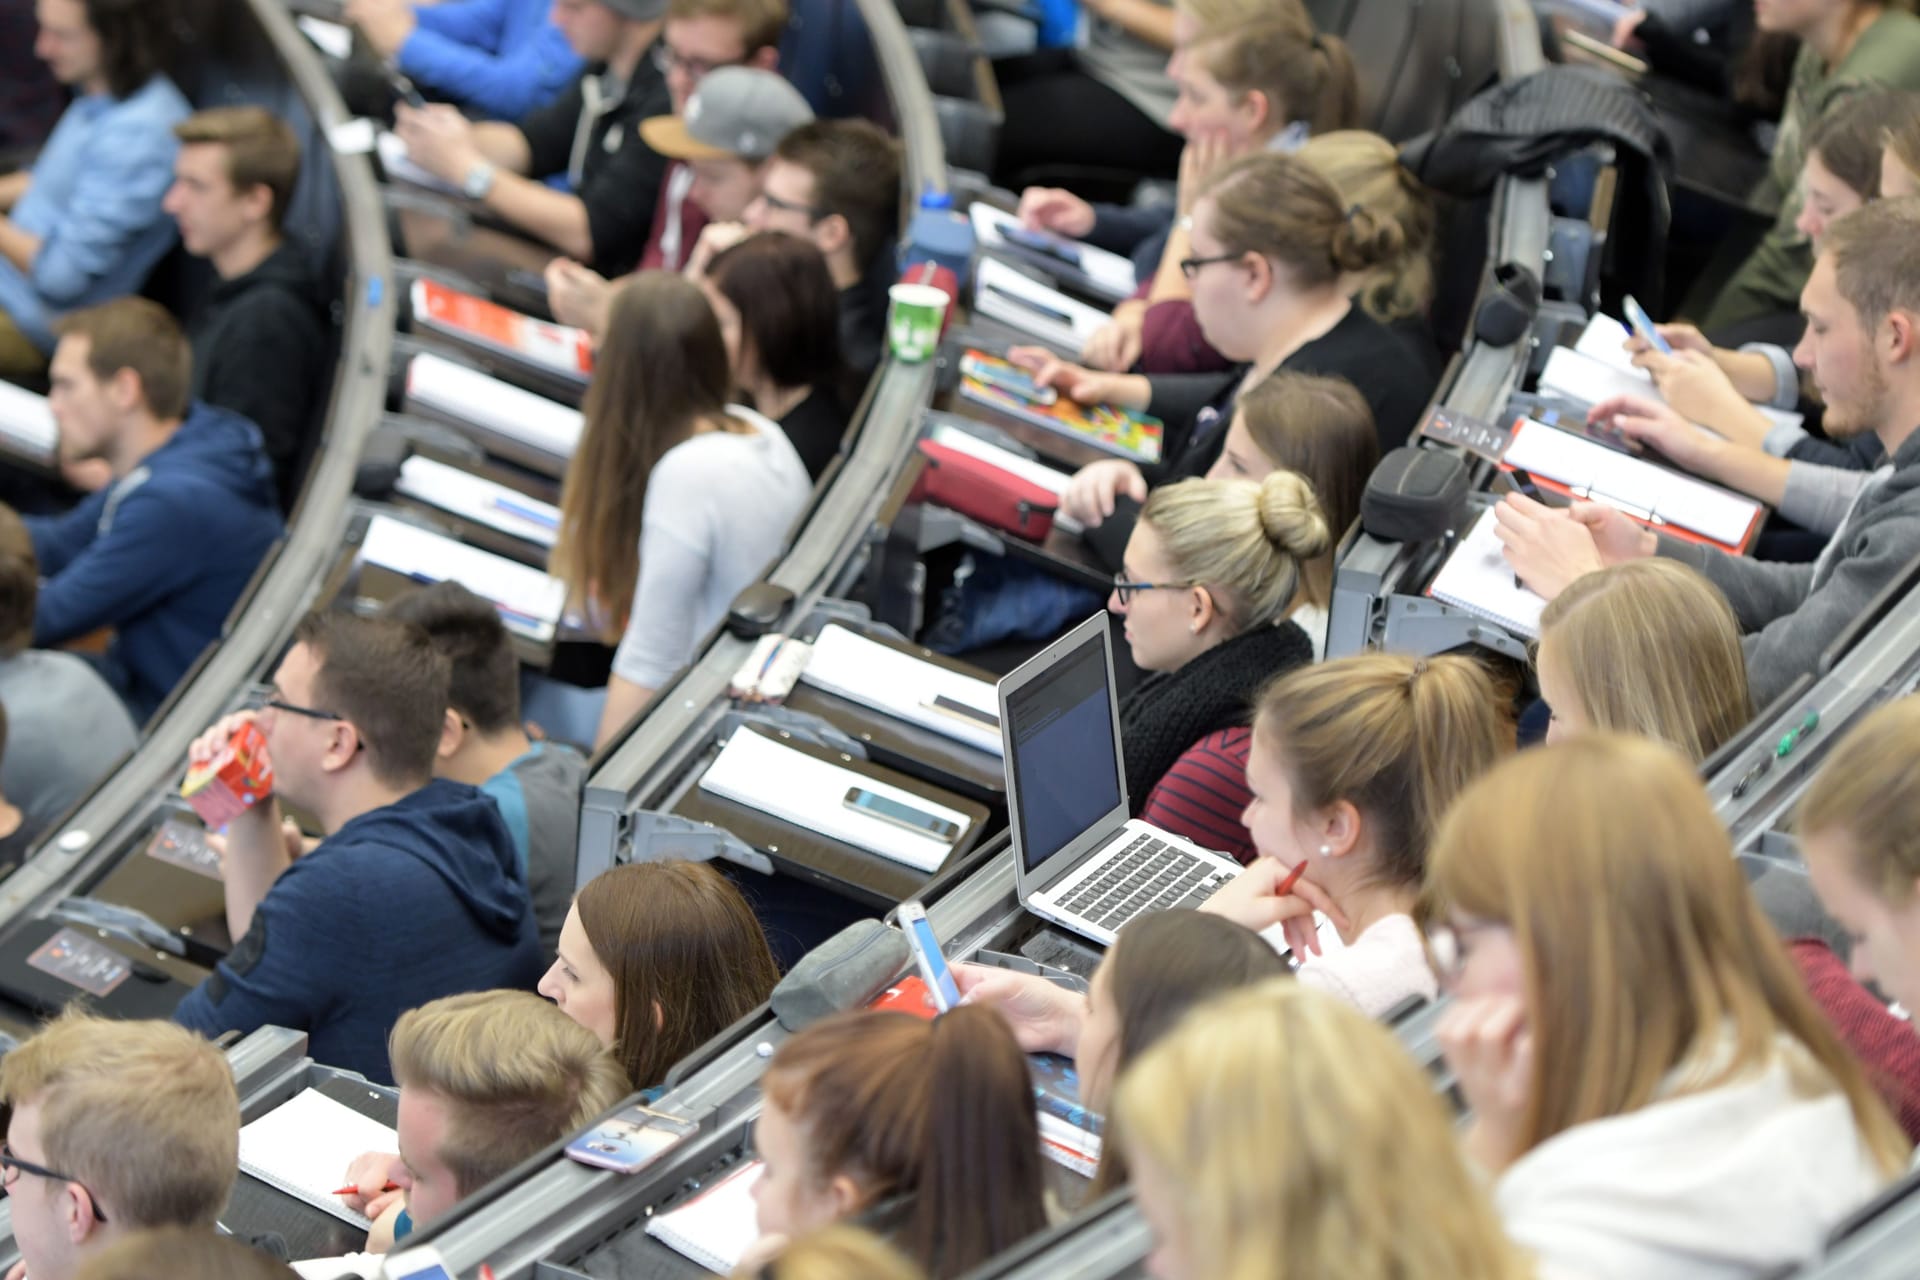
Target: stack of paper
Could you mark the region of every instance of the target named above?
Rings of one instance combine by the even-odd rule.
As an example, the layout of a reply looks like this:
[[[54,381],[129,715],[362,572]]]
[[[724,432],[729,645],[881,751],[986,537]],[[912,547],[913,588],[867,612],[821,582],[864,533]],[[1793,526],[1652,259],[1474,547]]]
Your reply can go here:
[[[942,865],[971,824],[971,817],[910,791],[824,761],[742,726],[737,728],[699,783],[699,788],[805,829],[930,873]],[[850,790],[856,788],[954,826],[958,833],[952,842],[851,808],[845,801]]]
[[[0,380],[0,448],[49,467],[56,461],[59,434],[46,397]]]
[[[415,355],[407,369],[406,396],[415,405],[494,432],[559,458],[571,458],[584,428],[584,419],[578,411],[433,354]]]
[[[800,680],[834,694],[997,755],[1003,754],[995,687],[989,682],[952,671],[867,638],[836,624],[820,631]],[[977,713],[978,719],[936,701],[943,698]]]
[[[976,201],[969,210],[977,243],[983,248],[1005,252],[1034,263],[1055,274],[1065,275],[1116,302],[1129,298],[1138,287],[1134,265],[1125,257],[1055,234],[1028,230],[1017,217]]]
[[[1073,299],[992,258],[982,258],[975,275],[974,311],[1026,332],[1063,351],[1077,355],[1096,332],[1111,319],[1109,314]]]
[[[717,1274],[730,1276],[759,1235],[753,1190],[765,1167],[759,1160],[746,1163],[681,1206],[649,1219],[645,1233],[662,1241],[686,1257]]]
[[[1506,464],[1561,483],[1580,496],[1617,507],[1647,523],[1663,523],[1685,529],[1735,552],[1743,547],[1764,511],[1764,504],[1649,461],[1619,452],[1582,437],[1530,419],[1519,425],[1503,460]]]
[[[403,462],[395,491],[472,522],[550,549],[556,538],[560,515],[557,507],[447,464],[416,455]]]
[[[1436,575],[1427,592],[1433,598],[1501,624],[1514,634],[1529,639],[1538,638],[1539,618],[1547,602],[1540,595],[1517,583],[1514,572],[1495,533],[1495,513],[1492,509],[1485,511]]]
[[[1623,347],[1630,334],[1623,322],[1598,313],[1591,319],[1574,348],[1555,347],[1550,353],[1538,386],[1589,406],[1616,395],[1633,395],[1665,403],[1648,373],[1632,365],[1632,358]],[[1803,415],[1755,404],[1754,409],[1774,424],[1802,425]]]
[[[553,639],[566,601],[566,585],[536,569],[385,515],[373,516],[360,547],[361,560],[422,583],[456,581],[495,604],[509,630],[543,644]]]
[[[239,1131],[239,1163],[243,1172],[366,1231],[371,1225],[366,1217],[346,1206],[333,1192],[343,1184],[351,1161],[370,1151],[398,1152],[395,1130],[310,1087]]]

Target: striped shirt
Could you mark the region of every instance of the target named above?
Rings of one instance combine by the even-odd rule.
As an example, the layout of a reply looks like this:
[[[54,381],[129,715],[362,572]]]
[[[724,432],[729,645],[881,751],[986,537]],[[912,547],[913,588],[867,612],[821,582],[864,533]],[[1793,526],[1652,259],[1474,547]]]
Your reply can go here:
[[[1250,835],[1240,818],[1252,798],[1245,778],[1251,739],[1249,727],[1232,727],[1210,733],[1190,746],[1152,789],[1140,817],[1150,824],[1248,864],[1256,855]]]

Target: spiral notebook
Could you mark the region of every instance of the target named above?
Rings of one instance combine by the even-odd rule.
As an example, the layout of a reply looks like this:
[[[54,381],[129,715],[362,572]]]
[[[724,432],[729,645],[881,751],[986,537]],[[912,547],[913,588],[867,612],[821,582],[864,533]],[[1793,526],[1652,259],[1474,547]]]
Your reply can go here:
[[[346,1171],[354,1159],[370,1151],[398,1151],[395,1130],[310,1087],[241,1129],[239,1137],[240,1170],[293,1197],[367,1231],[372,1225],[367,1217],[347,1207],[334,1191],[346,1182]]]
[[[753,1190],[765,1166],[756,1159],[741,1166],[685,1204],[649,1220],[645,1232],[714,1273],[727,1276],[736,1269],[742,1256],[759,1237]]]
[[[1518,584],[1511,566],[1495,533],[1495,514],[1491,507],[1483,513],[1434,578],[1427,592],[1431,597],[1500,624],[1514,634],[1527,639],[1538,638],[1539,618],[1547,602],[1534,591]]]

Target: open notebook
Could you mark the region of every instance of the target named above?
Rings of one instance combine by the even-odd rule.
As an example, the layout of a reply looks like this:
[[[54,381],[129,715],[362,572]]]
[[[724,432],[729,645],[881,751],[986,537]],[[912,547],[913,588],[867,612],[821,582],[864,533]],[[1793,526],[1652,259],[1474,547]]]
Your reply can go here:
[[[406,377],[406,397],[417,406],[435,411],[457,421],[468,422],[557,457],[570,458],[577,446],[585,424],[581,412],[433,354],[419,354],[410,361]]]
[[[872,640],[838,625],[828,625],[818,634],[800,680],[828,692],[997,755],[1004,753],[994,684],[956,672]]]
[[[759,1160],[747,1162],[679,1207],[649,1219],[645,1232],[716,1274],[730,1275],[759,1236],[756,1207],[751,1195],[764,1167]]]
[[[1495,533],[1495,512],[1490,508],[1482,514],[1434,578],[1428,589],[1428,596],[1498,623],[1514,634],[1527,639],[1537,639],[1540,615],[1547,602],[1535,592],[1516,583],[1514,572]]]
[[[347,1181],[346,1171],[353,1160],[369,1151],[398,1151],[395,1130],[310,1087],[239,1131],[239,1158],[241,1170],[285,1193],[365,1230],[372,1226],[367,1218],[346,1206],[333,1192]]]
[[[970,207],[969,214],[977,242],[982,248],[1004,252],[1040,266],[1044,270],[1067,278],[1117,303],[1131,296],[1138,285],[1134,264],[1125,257],[1066,237],[1025,228],[1018,217],[977,201]]]
[[[1541,392],[1554,392],[1589,406],[1616,395],[1632,395],[1663,401],[1647,372],[1635,367],[1623,346],[1629,333],[1621,322],[1604,315],[1593,316],[1574,348],[1557,347],[1552,350],[1539,378]],[[1754,409],[1774,424],[1800,425],[1804,418],[1798,413],[1755,404]]]
[[[943,864],[972,822],[969,815],[940,805],[917,793],[840,767],[741,726],[736,729],[698,784],[699,788],[814,832],[929,873]],[[845,798],[855,789],[951,824],[957,831],[951,841],[851,808]]]

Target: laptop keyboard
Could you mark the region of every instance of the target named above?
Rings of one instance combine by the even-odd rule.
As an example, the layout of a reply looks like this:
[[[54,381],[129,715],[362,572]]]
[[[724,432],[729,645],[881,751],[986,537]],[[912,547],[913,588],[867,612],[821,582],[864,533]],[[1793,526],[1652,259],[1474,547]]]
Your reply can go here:
[[[1059,907],[1098,927],[1114,931],[1143,912],[1167,909],[1191,900],[1192,905],[1204,900],[1228,877],[1219,864],[1201,859],[1185,850],[1143,833],[1112,855],[1104,867],[1077,885],[1071,894],[1059,900]]]

